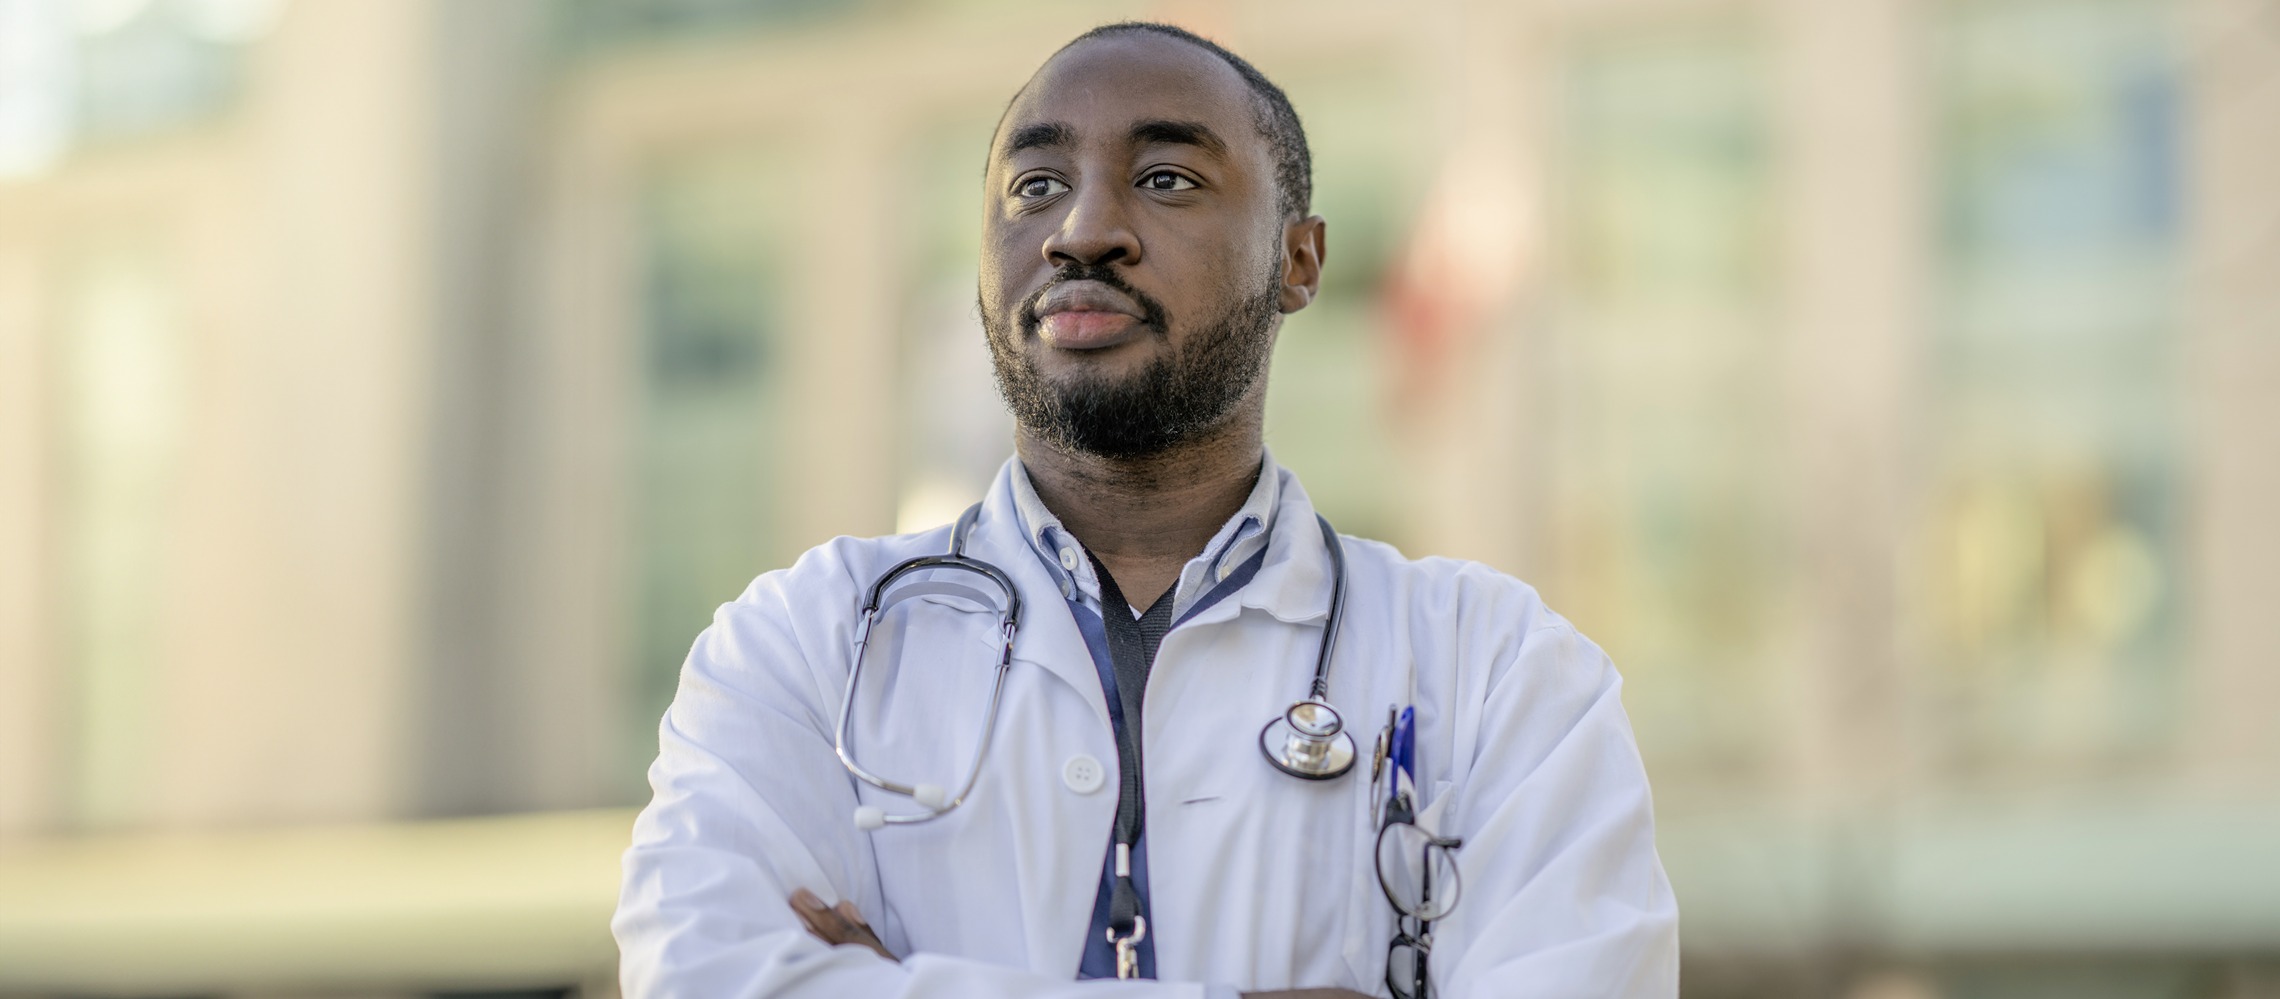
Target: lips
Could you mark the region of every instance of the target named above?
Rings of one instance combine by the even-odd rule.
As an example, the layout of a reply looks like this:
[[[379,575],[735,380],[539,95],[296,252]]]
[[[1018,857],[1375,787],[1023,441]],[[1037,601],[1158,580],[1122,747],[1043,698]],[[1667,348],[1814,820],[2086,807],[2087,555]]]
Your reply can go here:
[[[1099,349],[1123,342],[1144,326],[1144,310],[1131,297],[1100,281],[1079,280],[1060,283],[1050,288],[1038,309],[1040,337],[1050,346],[1073,350]]]

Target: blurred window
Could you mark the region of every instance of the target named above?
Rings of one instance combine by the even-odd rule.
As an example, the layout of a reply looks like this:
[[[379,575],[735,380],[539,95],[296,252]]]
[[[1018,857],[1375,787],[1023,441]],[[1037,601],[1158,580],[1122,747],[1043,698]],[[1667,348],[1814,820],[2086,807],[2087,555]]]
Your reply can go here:
[[[900,177],[909,226],[897,247],[907,253],[905,294],[896,363],[901,386],[896,441],[899,448],[897,531],[918,531],[949,523],[981,497],[1012,449],[1012,422],[996,389],[976,303],[983,165],[1000,107],[995,102],[936,112],[911,138]]]
[[[1767,55],[1754,21],[1730,19],[1612,30],[1580,37],[1566,54],[1555,165],[1558,184],[1555,258],[1567,296],[1555,304],[1548,379],[1553,508],[1548,593],[1568,613],[1655,696],[1634,701],[1643,751],[1683,766],[1748,770],[1768,758],[1769,667],[1787,587],[1779,405],[1780,348],[1769,321],[1773,173]]]
[[[679,667],[718,606],[735,599],[760,572],[787,565],[797,553],[780,528],[783,451],[789,428],[782,406],[787,264],[793,247],[791,210],[797,196],[788,159],[773,144],[757,143],[682,155],[653,167],[639,191],[643,290],[637,418],[631,457],[635,575],[633,672],[636,694],[629,700],[638,758],[647,759],[656,722],[675,691]]]
[[[96,239],[69,257],[63,272],[58,329],[62,491],[64,531],[60,553],[64,589],[62,633],[72,707],[70,819],[84,829],[132,825],[150,816],[158,701],[165,638],[162,595],[170,590],[169,512],[174,509],[184,431],[187,352],[171,261],[146,239]]]
[[[2182,669],[2176,592],[2180,461],[2175,306],[2180,220],[2178,67],[2163,4],[2150,0],[1984,0],[1943,6],[1936,37],[1940,251],[1933,358],[1935,493],[1923,576],[1937,714],[1951,726],[1950,750],[1967,759],[2095,755],[2156,744],[2169,732]]]
[[[1276,349],[1267,406],[1266,441],[1277,459],[1300,475],[1312,502],[1343,532],[1402,544],[1399,483],[1406,469],[1394,444],[1389,369],[1384,362],[1382,287],[1401,240],[1403,221],[1414,216],[1428,189],[1430,154],[1436,145],[1429,118],[1416,110],[1428,102],[1417,83],[1381,65],[1342,59],[1334,68],[1288,73],[1287,91],[1305,119],[1314,166],[1313,211],[1328,223],[1322,293],[1304,310],[1288,317]]]
[[[0,0],[0,177],[41,172],[74,145],[167,131],[207,121],[235,106],[246,84],[248,47],[271,31],[283,10],[283,0],[10,0]]]
[[[1588,37],[1574,48],[1567,72],[1565,115],[1571,246],[1566,274],[1584,309],[1615,314],[1629,327],[1644,329],[1656,315],[1670,315],[1675,335],[1699,318],[1755,311],[1763,304],[1773,264],[1768,89],[1764,47],[1748,25],[1716,23],[1653,28]]]

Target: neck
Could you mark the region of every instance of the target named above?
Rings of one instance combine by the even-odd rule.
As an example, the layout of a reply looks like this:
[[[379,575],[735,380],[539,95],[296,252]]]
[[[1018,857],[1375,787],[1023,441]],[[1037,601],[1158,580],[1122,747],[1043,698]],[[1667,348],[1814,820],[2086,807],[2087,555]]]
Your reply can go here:
[[[1120,591],[1135,610],[1149,607],[1176,583],[1180,570],[1244,504],[1263,470],[1262,407],[1246,405],[1225,425],[1159,454],[1129,459],[1111,459],[1057,449],[1025,429],[1017,433],[1016,449],[1042,502],[1110,573]]]

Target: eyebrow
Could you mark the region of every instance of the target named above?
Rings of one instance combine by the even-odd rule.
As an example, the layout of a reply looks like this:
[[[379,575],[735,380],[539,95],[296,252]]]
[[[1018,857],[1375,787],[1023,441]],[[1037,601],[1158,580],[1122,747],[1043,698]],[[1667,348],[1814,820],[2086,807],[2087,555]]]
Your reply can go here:
[[[1022,126],[1008,135],[1002,155],[1008,155],[1032,148],[1046,148],[1073,145],[1076,138],[1074,130],[1063,122],[1045,122]]]
[[[1227,148],[1226,143],[1207,126],[1199,122],[1156,119],[1136,123],[1129,132],[1130,137],[1136,144],[1165,144],[1194,146],[1216,154],[1225,155]]]
[[[1227,145],[1211,128],[1199,122],[1151,118],[1134,124],[1128,134],[1132,143],[1146,145],[1166,144],[1194,146],[1222,156],[1226,153]],[[1078,138],[1075,130],[1064,122],[1041,122],[1023,126],[1009,133],[1001,155],[1010,155],[1029,149],[1073,146]]]

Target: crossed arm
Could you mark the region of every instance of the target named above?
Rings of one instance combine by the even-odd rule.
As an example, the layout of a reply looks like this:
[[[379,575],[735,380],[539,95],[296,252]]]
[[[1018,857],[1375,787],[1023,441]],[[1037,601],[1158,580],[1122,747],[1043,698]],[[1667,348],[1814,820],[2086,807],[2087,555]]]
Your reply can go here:
[[[900,960],[884,944],[862,918],[852,901],[843,901],[834,906],[827,905],[813,893],[803,888],[794,892],[788,900],[791,908],[811,934],[828,944],[866,947],[890,961]],[[1243,993],[1245,999],[1368,999],[1363,994],[1344,989],[1326,988],[1252,992]]]
[[[721,613],[691,651],[676,697],[660,727],[660,755],[650,774],[655,797],[637,821],[613,930],[619,942],[625,993],[658,997],[753,995],[1017,995],[1068,999],[1200,994],[1201,984],[1173,982],[1076,982],[982,959],[926,952],[892,955],[858,913],[880,906],[866,840],[853,835],[844,818],[857,803],[847,781],[803,780],[791,775],[833,772],[840,766],[822,720],[830,714],[829,684],[800,667],[830,658],[814,650],[843,646],[846,635],[819,630],[815,615],[794,614],[788,592],[826,587],[796,577],[837,572],[813,553],[790,573],[771,573]],[[846,902],[835,908],[798,887],[832,885]],[[754,898],[799,896],[788,911],[749,904]],[[1350,999],[1354,992],[1298,992],[1284,998]]]

